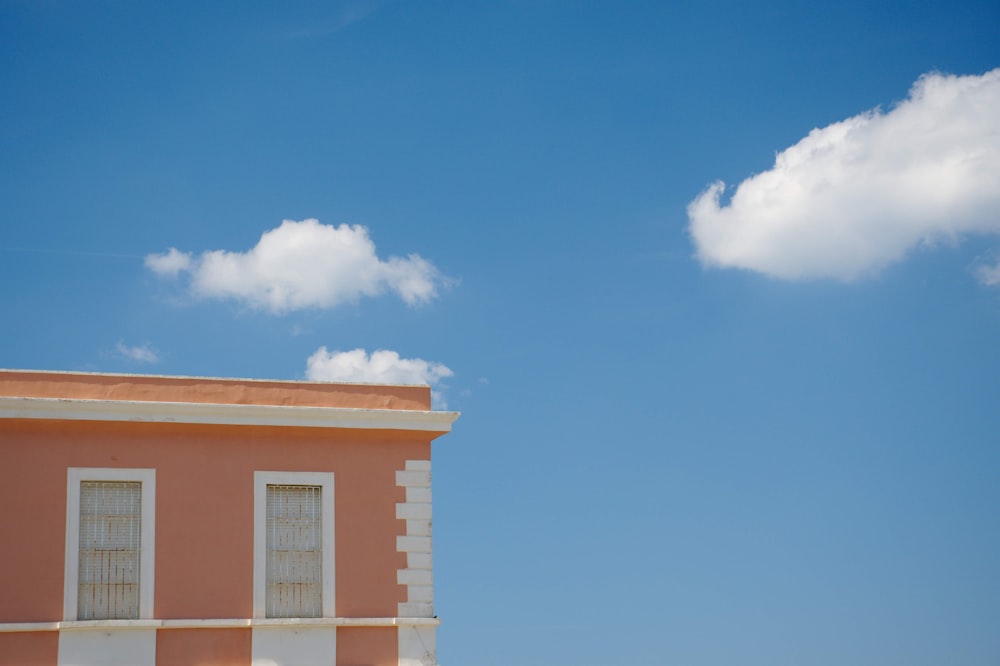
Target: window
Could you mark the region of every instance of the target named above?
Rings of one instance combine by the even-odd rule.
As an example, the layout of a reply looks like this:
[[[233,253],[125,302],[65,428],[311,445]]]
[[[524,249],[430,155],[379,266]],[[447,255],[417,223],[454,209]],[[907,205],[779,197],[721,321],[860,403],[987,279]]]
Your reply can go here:
[[[80,486],[80,525],[78,587],[78,620],[111,619],[138,619],[141,523],[141,483],[131,482],[83,481]]]
[[[318,486],[268,484],[266,488],[267,538],[266,568],[267,572],[266,597],[266,616],[270,618],[289,617],[322,617],[322,582],[322,488]]]
[[[335,613],[334,594],[334,571],[333,473],[275,472],[255,472],[255,502],[254,617],[285,618],[332,617]]]
[[[68,473],[66,554],[64,588],[64,620],[104,620],[152,618],[155,499],[155,469],[101,469],[69,468]]]

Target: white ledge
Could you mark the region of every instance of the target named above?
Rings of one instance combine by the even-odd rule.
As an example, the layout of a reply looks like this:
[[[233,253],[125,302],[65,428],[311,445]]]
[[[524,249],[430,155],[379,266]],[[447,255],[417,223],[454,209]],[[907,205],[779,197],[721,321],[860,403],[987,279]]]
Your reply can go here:
[[[143,422],[230,425],[318,427],[329,428],[382,429],[449,432],[452,424],[459,416],[459,412],[263,405],[72,399],[20,397],[0,397],[0,418],[24,419]]]
[[[309,627],[332,626],[357,627],[428,626],[438,626],[441,621],[437,618],[399,617],[355,618],[350,617],[337,617],[333,618],[232,618],[210,619],[169,619],[74,621],[24,623],[0,623],[0,633],[28,632],[67,631],[79,630],[180,629],[244,628],[261,627]]]

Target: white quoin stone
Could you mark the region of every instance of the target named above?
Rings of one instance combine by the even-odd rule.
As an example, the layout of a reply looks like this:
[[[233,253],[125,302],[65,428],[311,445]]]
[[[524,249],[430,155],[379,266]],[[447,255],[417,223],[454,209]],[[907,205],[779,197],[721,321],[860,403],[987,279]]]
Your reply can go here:
[[[401,536],[397,538],[397,552],[415,552],[432,553],[432,543],[430,537],[417,537]]]
[[[431,473],[428,471],[396,471],[396,485],[406,487],[411,486],[428,487],[431,482]]]
[[[419,585],[428,586],[433,584],[433,576],[432,571],[425,569],[403,569],[397,571],[397,583],[410,586],[415,585]]]
[[[396,503],[396,518],[409,520],[412,519],[422,519],[429,520],[432,516],[432,508],[430,503]]]

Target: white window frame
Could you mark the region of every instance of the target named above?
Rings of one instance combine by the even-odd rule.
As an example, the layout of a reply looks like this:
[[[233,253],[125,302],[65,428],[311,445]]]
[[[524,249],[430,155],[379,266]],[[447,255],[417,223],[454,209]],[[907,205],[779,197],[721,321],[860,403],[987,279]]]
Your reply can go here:
[[[331,618],[336,616],[335,589],[334,474],[321,472],[298,472],[254,471],[254,556],[253,579],[253,618],[266,618],[266,593],[267,523],[266,498],[268,485],[304,485],[321,487],[322,572],[321,591],[322,617]],[[283,618],[291,621],[295,618]]]
[[[67,494],[66,543],[64,581],[64,621],[78,621],[80,517],[80,484],[85,481],[141,482],[140,557],[139,599],[139,619],[150,619],[154,618],[155,502],[155,469],[141,468],[70,468],[67,474]]]

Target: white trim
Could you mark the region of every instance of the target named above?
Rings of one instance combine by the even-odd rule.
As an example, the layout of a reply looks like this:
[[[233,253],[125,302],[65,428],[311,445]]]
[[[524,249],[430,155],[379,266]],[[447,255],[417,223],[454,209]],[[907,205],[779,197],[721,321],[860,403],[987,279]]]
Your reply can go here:
[[[253,617],[264,621],[266,614],[266,489],[268,484],[291,485],[310,485],[321,486],[322,518],[322,546],[323,554],[322,577],[322,610],[324,618],[334,618],[336,614],[335,597],[335,570],[334,473],[320,472],[254,471],[254,545],[253,588]],[[277,623],[287,622],[287,619],[280,619]]]
[[[405,552],[432,553],[432,537],[420,536],[422,537],[397,536],[396,545],[397,552]]]
[[[403,602],[398,605],[398,612],[408,617],[434,618],[434,609],[432,603],[416,602]]]
[[[405,487],[406,501],[395,505],[395,518],[405,520],[406,530],[405,535],[397,536],[396,545],[397,552],[404,552],[407,556],[407,567],[397,570],[397,584],[407,587],[406,601],[397,604],[397,614],[430,617],[434,616],[433,603],[432,513],[431,494],[431,460],[406,460],[404,470],[396,470],[396,487]]]
[[[401,585],[416,586],[431,586],[433,583],[433,572],[429,569],[408,568],[397,570],[397,583]]]
[[[438,432],[448,432],[460,413],[452,412],[409,410],[204,403],[16,397],[0,397],[0,418],[99,421],[115,421],[233,425],[319,427],[330,428],[387,429]]]
[[[99,627],[88,630],[58,632],[58,645],[57,666],[156,666],[156,628],[132,628],[124,629]]]
[[[396,479],[396,486],[409,487],[429,488],[431,483],[431,471],[419,471],[405,470],[403,471],[396,471],[395,475]]]
[[[67,502],[64,583],[64,608],[63,615],[65,621],[76,621],[78,610],[79,570],[80,500],[80,486],[82,481],[114,481],[141,482],[140,570],[139,615],[142,620],[153,617],[155,542],[155,469],[115,468],[78,468],[70,467],[67,471]]]
[[[419,627],[399,627],[397,640],[398,648],[398,666],[428,666],[437,665],[435,627]]]
[[[406,520],[430,520],[432,517],[431,503],[404,502],[406,503],[397,503],[396,508],[396,518]],[[425,536],[423,535],[413,535],[416,536]]]
[[[405,470],[410,471],[420,471],[431,472],[431,460],[407,460],[405,464]]]
[[[286,618],[282,619],[242,618],[142,620],[70,621],[56,622],[16,623],[0,623],[0,633],[15,633],[88,630],[97,629],[113,630],[146,629],[152,628],[161,630],[180,629],[244,628],[253,627],[286,626],[316,627],[327,626],[362,627],[421,626],[438,626],[440,622],[439,618],[421,617],[383,617],[369,618],[335,617],[331,618]]]

